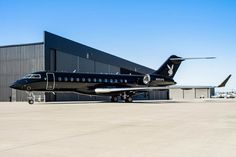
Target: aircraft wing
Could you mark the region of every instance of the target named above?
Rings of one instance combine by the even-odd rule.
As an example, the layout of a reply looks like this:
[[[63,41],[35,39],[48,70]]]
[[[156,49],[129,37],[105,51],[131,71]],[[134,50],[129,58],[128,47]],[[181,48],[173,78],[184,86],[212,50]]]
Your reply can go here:
[[[201,89],[208,88],[216,88],[225,87],[226,83],[227,83],[231,76],[230,74],[220,85],[216,86],[180,86],[176,85],[161,87],[136,87],[120,88],[96,88],[95,91],[97,94],[102,94],[115,93],[128,92],[126,91],[141,92],[147,91],[160,90],[177,89],[189,90],[193,88]]]
[[[117,93],[115,92],[120,93],[118,92],[134,91],[141,92],[148,91],[159,90],[176,89],[182,89],[186,90],[190,89],[189,90],[193,88],[203,89],[204,88],[215,88],[211,86],[167,86],[165,87],[138,87],[122,88],[99,88],[95,89],[95,92],[98,94]]]

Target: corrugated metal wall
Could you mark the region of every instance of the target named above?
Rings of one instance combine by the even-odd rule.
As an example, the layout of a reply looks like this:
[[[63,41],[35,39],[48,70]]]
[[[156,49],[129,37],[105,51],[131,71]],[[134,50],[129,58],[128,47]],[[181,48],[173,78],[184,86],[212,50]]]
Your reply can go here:
[[[10,46],[0,47],[0,101],[9,101],[10,97],[14,98],[14,96],[17,101],[25,101],[27,100],[27,96],[25,92],[17,91],[16,92],[9,88],[9,85],[26,74],[37,71],[44,70],[44,44],[42,43],[36,43],[34,44],[22,45]],[[12,94],[16,93],[16,95],[11,96],[13,95]]]

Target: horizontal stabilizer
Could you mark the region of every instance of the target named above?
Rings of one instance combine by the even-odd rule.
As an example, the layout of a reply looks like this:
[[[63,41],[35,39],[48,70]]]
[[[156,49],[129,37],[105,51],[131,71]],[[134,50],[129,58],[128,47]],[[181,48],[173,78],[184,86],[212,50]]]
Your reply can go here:
[[[169,60],[176,61],[181,61],[195,59],[214,59],[217,57],[198,57],[194,58],[172,58]]]
[[[220,87],[225,87],[225,86],[229,80],[232,75],[231,74],[219,85],[217,86]]]

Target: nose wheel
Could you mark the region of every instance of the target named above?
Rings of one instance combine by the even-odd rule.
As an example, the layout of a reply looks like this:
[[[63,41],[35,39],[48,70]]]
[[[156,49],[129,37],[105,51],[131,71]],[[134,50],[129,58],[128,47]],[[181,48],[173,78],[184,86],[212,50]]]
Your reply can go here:
[[[34,100],[30,99],[32,100],[28,100],[28,103],[32,105],[33,103],[34,105]]]

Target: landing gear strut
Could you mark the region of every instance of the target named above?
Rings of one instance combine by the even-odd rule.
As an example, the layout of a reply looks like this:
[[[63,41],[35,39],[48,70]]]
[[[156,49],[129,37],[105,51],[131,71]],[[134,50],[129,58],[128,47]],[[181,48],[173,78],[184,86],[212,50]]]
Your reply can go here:
[[[130,92],[129,94],[125,93],[122,95],[123,100],[125,100],[125,102],[131,103],[133,101],[132,96],[132,94]]]
[[[118,96],[111,96],[111,102],[118,102],[119,98],[119,97],[126,102],[129,103],[133,102],[132,94],[133,95],[135,94],[133,93],[127,93],[125,92],[123,93]]]
[[[33,93],[31,92],[27,93],[28,95],[28,103],[32,105],[32,103],[33,105],[35,101],[35,97]]]

